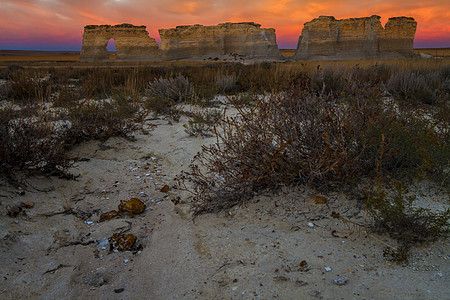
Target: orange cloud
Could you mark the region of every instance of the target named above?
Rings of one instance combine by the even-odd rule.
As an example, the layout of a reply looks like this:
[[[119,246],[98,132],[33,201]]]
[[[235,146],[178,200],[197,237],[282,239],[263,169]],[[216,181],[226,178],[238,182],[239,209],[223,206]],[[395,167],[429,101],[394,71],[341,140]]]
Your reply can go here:
[[[35,42],[39,40],[45,41],[46,45],[55,45],[81,48],[81,42],[83,27],[88,24],[116,24],[125,22],[140,25],[146,25],[151,36],[159,40],[158,29],[174,27],[178,25],[199,24],[210,25],[227,22],[253,21],[276,29],[278,42],[283,47],[295,48],[304,23],[320,15],[332,15],[339,19],[353,17],[363,17],[375,14],[382,16],[383,26],[390,16],[412,16],[419,22],[416,37],[416,46],[432,43],[437,46],[450,46],[450,2],[439,0],[423,0],[419,1],[403,0],[380,0],[376,1],[360,0],[337,1],[333,0],[204,0],[77,0],[1,0],[0,5],[0,49],[9,48],[11,44],[37,48],[44,43]]]

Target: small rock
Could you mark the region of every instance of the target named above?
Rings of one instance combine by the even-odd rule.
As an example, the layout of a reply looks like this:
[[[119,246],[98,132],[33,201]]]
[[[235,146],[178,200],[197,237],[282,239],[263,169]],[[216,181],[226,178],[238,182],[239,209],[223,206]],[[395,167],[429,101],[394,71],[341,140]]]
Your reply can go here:
[[[325,271],[330,272],[332,270],[331,267],[325,267]]]
[[[118,207],[119,208],[119,212],[124,213],[126,213],[132,216],[142,213],[145,210],[146,206],[144,203],[137,198],[131,198],[131,199],[127,201],[123,200],[119,201],[121,202]]]
[[[314,226],[315,225],[311,222],[309,222],[308,225],[309,227],[313,228]]]
[[[319,296],[321,292],[317,290],[313,290],[312,292],[311,290],[309,294],[312,296],[318,297]]]
[[[99,222],[101,222],[112,219],[118,216],[119,212],[115,210],[111,210],[111,211],[101,214],[99,218]]]
[[[348,279],[346,278],[336,278],[338,279],[334,279],[333,282],[335,284],[340,286],[344,285],[348,283]]]
[[[308,283],[304,281],[300,280],[296,280],[295,283],[297,286],[303,286],[308,285]]]
[[[17,194],[21,196],[25,195],[25,191],[21,190],[19,190],[18,189]]]
[[[289,279],[287,277],[283,276],[275,276],[274,279],[274,281],[279,282],[289,281]]]
[[[99,287],[107,283],[107,282],[104,278],[102,273],[96,273],[94,276],[86,280],[85,279],[85,283],[91,286],[95,287]]]
[[[165,185],[161,188],[160,192],[167,193],[169,190],[169,186],[167,185]]]
[[[311,269],[308,264],[305,260],[304,260],[300,262],[299,267],[299,271],[302,272],[307,272]]]
[[[17,206],[14,206],[10,207],[7,213],[8,216],[12,217],[16,217],[22,214],[23,210],[22,207],[15,205]]]
[[[109,248],[109,240],[106,238],[102,238],[102,239],[98,241],[97,246],[99,248],[103,250],[105,250]]]
[[[34,207],[34,202],[29,200],[25,200],[21,201],[21,202],[20,206],[26,208],[30,208]]]
[[[112,237],[109,238],[109,242],[111,245],[113,249],[117,249],[119,251],[131,251],[136,242],[137,238],[135,235],[131,234],[122,234],[114,233]]]

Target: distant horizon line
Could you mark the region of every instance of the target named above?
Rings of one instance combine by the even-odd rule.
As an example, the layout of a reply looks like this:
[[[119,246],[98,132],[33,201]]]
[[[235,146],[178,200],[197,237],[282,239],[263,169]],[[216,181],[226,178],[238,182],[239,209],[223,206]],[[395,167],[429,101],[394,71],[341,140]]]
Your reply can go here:
[[[23,51],[50,52],[81,52],[81,48],[80,50],[54,50],[36,49],[0,49],[0,51]],[[414,47],[413,50],[432,49],[450,49],[450,45],[449,47]],[[297,48],[277,48],[280,50],[297,50]],[[115,51],[107,50],[109,51],[107,52],[117,52]]]

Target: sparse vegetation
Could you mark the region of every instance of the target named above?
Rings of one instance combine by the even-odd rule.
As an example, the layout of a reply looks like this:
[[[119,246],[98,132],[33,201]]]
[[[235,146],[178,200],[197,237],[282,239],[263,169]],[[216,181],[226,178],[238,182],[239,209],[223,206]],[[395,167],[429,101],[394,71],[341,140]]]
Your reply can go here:
[[[350,62],[268,63],[249,65],[218,63],[192,65],[170,64],[163,66],[76,68],[27,68],[12,66],[4,69],[0,86],[0,131],[0,173],[7,176],[23,170],[55,175],[66,176],[76,158],[69,157],[68,151],[74,144],[93,139],[105,140],[112,136],[130,137],[148,112],[167,116],[173,120],[179,120],[182,113],[180,104],[196,105],[202,108],[220,104],[213,97],[224,93],[239,114],[228,118],[216,110],[185,114],[191,118],[184,128],[189,136],[217,136],[217,143],[205,147],[196,157],[190,169],[179,177],[179,184],[193,193],[193,207],[196,214],[225,209],[244,202],[263,190],[275,190],[282,186],[306,184],[323,191],[356,185],[361,179],[386,181],[401,180],[407,182],[419,178],[433,181],[447,188],[449,183],[449,129],[450,69],[444,60],[427,60],[426,64],[421,61],[404,61],[377,63]],[[439,216],[414,207],[403,189],[395,195],[372,193],[367,207],[378,229],[382,228],[398,239],[401,246],[396,253],[388,252],[400,260],[414,242],[427,242],[448,234],[448,211]]]
[[[381,169],[385,177],[414,177],[418,175],[431,177],[446,181],[448,169],[448,139],[446,130],[436,130],[436,124],[414,110],[402,110],[400,114],[397,106],[384,98],[380,87],[367,86],[356,94],[344,97],[318,89],[320,85],[314,86],[313,79],[311,85],[305,84],[300,87],[287,91],[260,98],[254,97],[255,107],[248,109],[240,109],[240,116],[226,119],[219,123],[220,129],[216,131],[219,141],[200,152],[190,171],[184,174],[180,181],[191,183],[197,212],[212,211],[229,207],[242,203],[264,188],[276,188],[281,185],[310,184],[323,189],[328,189],[336,185],[352,183],[358,178],[375,176],[375,167],[382,147],[383,157],[381,164]],[[442,122],[438,128],[448,128],[448,124]]]
[[[188,101],[192,98],[193,94],[193,87],[188,78],[181,75],[175,77],[163,78],[159,78],[150,83],[148,87],[148,96],[153,98],[162,99],[166,99],[173,103],[178,103]]]
[[[55,124],[39,120],[33,116],[25,116],[32,115],[28,112],[21,113],[8,108],[0,109],[0,174],[14,181],[14,173],[21,170],[39,172],[51,175],[68,176],[67,170],[73,165],[73,159],[69,157],[64,146],[64,134],[59,131]]]
[[[208,110],[194,114],[188,122],[188,123],[184,125],[186,133],[187,133],[191,136],[195,136],[208,137],[212,136],[213,131],[216,124],[220,119],[222,117],[222,113],[218,110],[212,109],[214,110]]]
[[[427,209],[416,206],[416,195],[410,194],[404,183],[398,181],[393,188],[392,195],[388,195],[381,187],[377,187],[373,192],[369,194],[366,203],[366,208],[373,220],[373,230],[380,233],[386,232],[393,238],[398,241],[399,245],[397,249],[386,248],[384,251],[385,257],[389,258],[397,262],[404,262],[408,260],[409,252],[412,245],[432,242],[442,237],[448,237],[449,232],[450,208],[440,212],[433,212]]]

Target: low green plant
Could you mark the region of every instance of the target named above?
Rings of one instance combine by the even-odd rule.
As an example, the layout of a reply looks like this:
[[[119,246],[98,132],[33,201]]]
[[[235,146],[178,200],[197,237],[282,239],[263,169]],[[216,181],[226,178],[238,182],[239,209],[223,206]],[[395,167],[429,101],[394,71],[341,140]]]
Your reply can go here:
[[[222,113],[218,110],[206,110],[193,115],[186,125],[182,125],[185,127],[185,131],[191,136],[196,136],[208,137],[212,136],[213,131],[214,127],[218,120],[222,117]]]
[[[200,106],[201,107],[214,107],[218,105],[217,101],[213,101],[215,100],[215,96],[217,95],[219,91],[217,87],[213,85],[210,85],[203,84],[196,86],[195,90],[196,92],[196,101],[193,101],[195,104]]]
[[[385,256],[399,262],[408,260],[409,250],[413,245],[432,242],[442,237],[447,238],[450,231],[449,223],[450,217],[450,208],[440,212],[433,212],[430,210],[416,206],[416,195],[410,194],[405,184],[401,182],[396,182],[394,186],[394,190],[392,194],[388,194],[379,186],[372,191],[368,196],[366,202],[366,208],[373,221],[372,227],[375,232],[382,233],[386,232],[393,238],[398,241],[399,245],[398,249],[386,248],[384,252]]]
[[[150,110],[154,112],[155,116],[162,115],[164,115],[168,117],[172,120],[178,122],[180,118],[181,114],[180,110],[176,108],[176,104],[171,100],[167,98],[159,97],[149,97],[145,102],[145,107]]]

